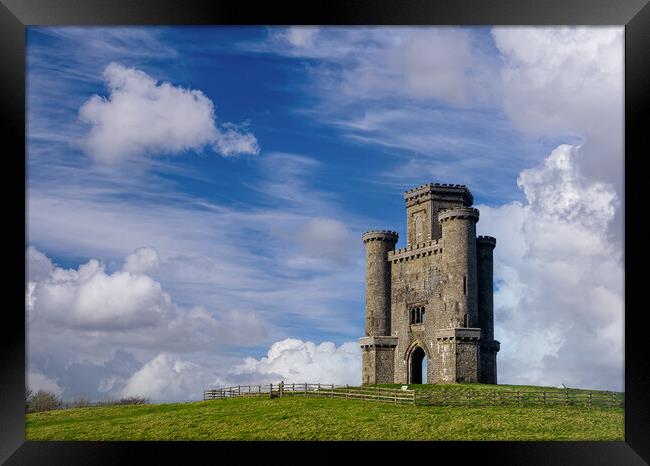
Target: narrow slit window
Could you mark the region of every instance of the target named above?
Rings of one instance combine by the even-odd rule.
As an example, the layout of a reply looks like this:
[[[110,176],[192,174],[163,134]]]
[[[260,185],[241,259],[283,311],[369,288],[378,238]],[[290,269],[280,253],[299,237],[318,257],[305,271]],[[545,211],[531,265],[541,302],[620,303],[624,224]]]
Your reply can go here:
[[[463,291],[464,295],[467,295],[467,279],[465,275],[463,278]]]

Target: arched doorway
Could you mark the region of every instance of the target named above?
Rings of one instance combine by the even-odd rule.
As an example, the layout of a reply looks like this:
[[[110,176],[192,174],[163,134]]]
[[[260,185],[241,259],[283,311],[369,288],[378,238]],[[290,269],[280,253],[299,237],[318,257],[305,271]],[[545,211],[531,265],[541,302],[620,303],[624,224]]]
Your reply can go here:
[[[426,362],[423,366],[423,362],[426,361],[426,356],[424,350],[420,346],[416,346],[411,353],[410,362],[410,378],[409,383],[416,384],[422,384],[426,379],[426,373],[423,378],[423,371],[426,367]]]

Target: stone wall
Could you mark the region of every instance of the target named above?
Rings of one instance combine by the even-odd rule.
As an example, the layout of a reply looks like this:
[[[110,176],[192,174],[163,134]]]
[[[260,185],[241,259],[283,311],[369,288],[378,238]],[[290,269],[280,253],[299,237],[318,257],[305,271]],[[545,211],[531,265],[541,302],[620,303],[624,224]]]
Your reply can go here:
[[[360,340],[362,352],[362,384],[394,383],[394,353],[397,338],[392,337],[365,337]]]
[[[408,353],[413,342],[417,341],[422,342],[421,346],[426,346],[426,342],[432,342],[433,330],[440,326],[442,288],[441,287],[441,265],[440,245],[436,242],[436,248],[432,248],[427,251],[415,249],[410,254],[391,263],[391,281],[392,285],[391,300],[391,323],[392,335],[398,338],[395,356],[395,383],[408,383]],[[424,306],[424,322],[411,324],[409,310],[410,306]],[[430,355],[434,348],[430,345],[424,351]],[[432,367],[428,358],[427,363],[428,370]]]

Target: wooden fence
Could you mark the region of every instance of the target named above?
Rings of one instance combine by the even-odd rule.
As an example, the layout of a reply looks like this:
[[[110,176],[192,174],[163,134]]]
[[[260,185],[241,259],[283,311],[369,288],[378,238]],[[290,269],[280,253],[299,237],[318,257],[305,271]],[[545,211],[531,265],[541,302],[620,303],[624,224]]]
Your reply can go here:
[[[289,396],[343,398],[374,402],[387,402],[397,404],[404,404],[438,406],[534,406],[553,405],[619,407],[624,405],[623,395],[615,392],[555,390],[548,391],[542,390],[536,391],[492,390],[488,389],[478,390],[447,389],[439,390],[420,390],[363,386],[356,386],[325,384],[287,384],[281,383],[264,385],[242,385],[204,391],[204,400],[222,399],[231,397],[250,396],[278,397]]]
[[[357,387],[346,385],[304,383],[300,384],[284,384],[257,385],[242,385],[204,391],[204,400],[218,399],[242,396],[257,396],[272,397],[294,396],[328,398],[337,398],[356,399],[365,401],[386,402],[397,404],[414,404],[415,396],[415,390],[406,390],[378,387]]]
[[[532,391],[502,390],[485,390],[443,390],[427,391],[423,390],[417,392],[417,404],[422,405],[451,406],[531,406],[558,405],[596,407],[624,407],[623,395],[612,392],[590,391],[548,391],[544,390]]]

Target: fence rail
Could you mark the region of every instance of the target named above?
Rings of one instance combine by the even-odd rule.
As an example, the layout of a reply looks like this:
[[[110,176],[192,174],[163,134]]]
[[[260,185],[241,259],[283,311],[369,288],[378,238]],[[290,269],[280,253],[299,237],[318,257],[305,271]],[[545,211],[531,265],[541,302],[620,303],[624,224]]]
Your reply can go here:
[[[389,402],[397,404],[404,403],[413,404],[414,396],[414,390],[404,390],[379,387],[354,387],[346,385],[304,383],[300,384],[284,384],[255,385],[241,385],[204,391],[204,400],[220,399],[243,396],[260,396],[271,397],[294,396],[358,399],[366,401]]]
[[[204,390],[204,400],[224,399],[234,397],[264,396],[273,398],[287,396],[321,397],[354,399],[371,402],[387,402],[397,404],[404,404],[438,406],[532,406],[555,405],[620,407],[624,405],[623,395],[613,392],[590,391],[586,392],[558,391],[546,391],[473,390],[452,389],[448,390],[420,390],[378,387],[304,383],[300,384],[287,384],[281,383],[264,385],[242,385],[208,390]]]

